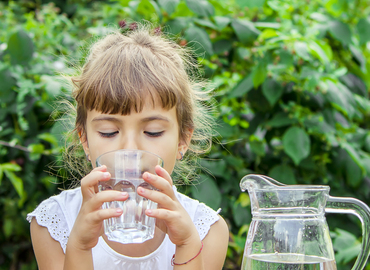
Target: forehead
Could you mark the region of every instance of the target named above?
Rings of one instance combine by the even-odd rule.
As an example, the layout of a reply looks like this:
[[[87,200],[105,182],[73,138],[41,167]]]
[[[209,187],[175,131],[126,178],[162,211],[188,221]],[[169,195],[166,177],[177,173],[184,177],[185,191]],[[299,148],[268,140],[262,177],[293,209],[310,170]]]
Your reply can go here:
[[[100,112],[96,110],[87,110],[87,124],[95,124],[104,122],[112,122],[118,124],[125,124],[140,125],[153,122],[160,122],[164,124],[171,125],[178,125],[176,107],[169,109],[163,108],[162,106],[147,102],[143,107],[141,111],[137,112],[134,110],[127,114],[122,114],[120,113],[116,114]]]

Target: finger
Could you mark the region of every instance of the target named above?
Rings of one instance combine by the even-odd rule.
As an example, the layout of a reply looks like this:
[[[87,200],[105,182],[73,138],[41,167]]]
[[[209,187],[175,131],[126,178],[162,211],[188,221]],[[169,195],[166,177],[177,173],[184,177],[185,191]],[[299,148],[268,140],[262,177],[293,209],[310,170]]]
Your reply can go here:
[[[156,166],[156,171],[158,171],[159,175],[148,173],[150,172],[145,172],[143,175],[143,179],[148,183],[157,189],[165,193],[171,197],[173,199],[174,195],[172,187],[172,180],[170,176],[167,172],[167,171],[158,166],[157,168]]]
[[[142,187],[138,187],[137,191],[139,195],[146,198],[151,201],[158,203],[158,207],[167,209],[171,210],[175,210],[176,208],[175,202],[174,201],[171,197],[159,191],[154,190],[146,189]]]
[[[99,181],[107,181],[109,180],[111,176],[109,172],[106,172],[98,170],[95,171],[93,170],[81,180],[81,191],[83,196],[90,196],[98,192],[97,188]]]
[[[176,220],[180,220],[181,219],[181,215],[179,215],[179,212],[171,211],[166,209],[160,208],[156,209],[148,209],[144,212],[147,216],[155,218],[169,222]]]
[[[93,200],[91,200],[90,204],[93,209],[94,210],[98,209],[102,207],[103,203],[107,202],[108,203],[118,201],[123,201],[127,200],[129,196],[127,192],[123,192],[112,190],[107,190],[98,193],[95,195]]]
[[[169,173],[162,167],[158,165],[155,167],[155,171],[157,175],[165,179],[169,182],[172,187],[173,183],[173,182],[171,177]]]
[[[107,170],[107,169],[106,165],[101,165],[103,166],[96,167],[91,171],[99,171],[106,172]],[[95,193],[97,193],[99,191],[98,186],[99,185],[95,185],[94,188]],[[111,178],[107,179],[108,180]],[[103,179],[102,181],[104,181]]]
[[[99,171],[106,171],[107,169],[106,165],[101,165],[103,166],[96,167],[90,172]]]
[[[107,209],[100,209],[96,211],[91,213],[90,217],[92,222],[97,224],[98,223],[102,222],[103,220],[115,217],[118,217],[122,215],[123,211],[121,208],[109,208]]]

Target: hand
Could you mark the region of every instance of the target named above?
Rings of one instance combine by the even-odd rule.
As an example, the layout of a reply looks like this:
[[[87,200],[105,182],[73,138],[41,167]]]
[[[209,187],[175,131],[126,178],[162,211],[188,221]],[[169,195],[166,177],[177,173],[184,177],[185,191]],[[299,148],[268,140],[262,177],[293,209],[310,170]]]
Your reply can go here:
[[[128,198],[128,194],[125,192],[121,192],[113,190],[106,190],[102,192],[98,192],[98,185],[99,181],[108,181],[111,176],[106,170],[105,166],[94,168],[87,176],[85,176],[81,181],[81,190],[83,198],[82,205],[69,238],[68,244],[73,244],[77,248],[83,250],[88,250],[93,248],[98,242],[98,238],[103,232],[103,220],[114,217],[118,217],[123,213],[122,209],[103,209],[101,208],[104,202],[119,201],[123,201]]]
[[[156,224],[158,228],[167,233],[172,243],[178,246],[185,245],[194,240],[195,236],[200,241],[196,228],[187,212],[177,199],[172,188],[172,179],[166,170],[159,166],[154,169],[157,175],[151,174],[147,172],[143,174],[143,179],[158,190],[150,190],[139,187],[138,190],[138,194],[150,200],[158,203],[158,209],[150,210],[146,210],[146,215],[152,217],[156,218]]]

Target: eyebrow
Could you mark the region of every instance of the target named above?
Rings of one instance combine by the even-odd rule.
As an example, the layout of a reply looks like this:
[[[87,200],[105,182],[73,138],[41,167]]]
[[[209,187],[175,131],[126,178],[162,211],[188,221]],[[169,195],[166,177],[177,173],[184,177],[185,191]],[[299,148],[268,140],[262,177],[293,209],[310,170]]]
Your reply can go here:
[[[96,116],[92,121],[92,122],[107,121],[119,123],[123,123],[121,122],[123,121],[115,117],[109,116]],[[141,119],[140,122],[147,123],[147,122],[156,121],[161,121],[170,122],[168,118],[160,115],[154,115],[156,116],[151,116]]]
[[[107,121],[121,123],[122,121],[114,117],[108,116],[97,116],[99,117],[95,117],[92,121],[92,122]]]

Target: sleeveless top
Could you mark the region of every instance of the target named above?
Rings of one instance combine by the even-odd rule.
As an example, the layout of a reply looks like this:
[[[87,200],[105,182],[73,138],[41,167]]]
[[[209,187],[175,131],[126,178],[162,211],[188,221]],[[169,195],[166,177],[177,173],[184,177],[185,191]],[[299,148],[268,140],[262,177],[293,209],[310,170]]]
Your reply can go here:
[[[34,217],[39,225],[47,228],[52,238],[59,242],[65,253],[68,238],[80,209],[82,201],[82,195],[79,188],[64,191],[57,195],[45,200],[32,212],[27,215],[27,219],[30,223]],[[143,257],[130,257],[120,254],[115,251],[100,237],[97,245],[92,249],[94,268],[95,270],[118,269],[133,270],[164,269],[174,269],[171,265],[171,259],[175,251],[175,246],[166,235],[160,246],[153,252]],[[219,209],[217,212],[205,205],[178,192],[173,186],[176,197],[189,214],[195,225],[201,240],[206,236],[211,226],[219,219],[218,215]]]

